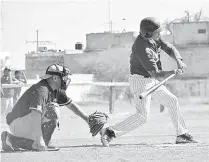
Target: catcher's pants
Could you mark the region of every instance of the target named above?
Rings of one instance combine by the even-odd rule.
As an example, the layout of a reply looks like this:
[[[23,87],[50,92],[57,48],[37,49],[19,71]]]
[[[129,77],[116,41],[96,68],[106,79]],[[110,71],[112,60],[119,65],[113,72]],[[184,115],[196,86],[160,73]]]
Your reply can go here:
[[[179,135],[183,134],[187,132],[187,129],[184,120],[180,111],[179,108],[177,97],[173,94],[163,85],[160,87],[154,92],[147,97],[141,100],[139,97],[140,93],[150,88],[156,84],[160,82],[159,81],[153,78],[145,78],[142,76],[134,74],[135,75],[130,75],[129,78],[130,86],[131,90],[134,94],[135,105],[137,112],[123,121],[113,126],[111,126],[111,129],[115,131],[116,137],[120,136],[133,130],[137,128],[147,122],[150,109],[151,98],[156,99],[162,105],[168,108],[172,119],[173,124],[176,129],[177,135]]]
[[[31,113],[23,117],[15,119],[9,126],[11,133],[15,136],[24,138],[33,140],[34,139],[33,136],[31,117]],[[42,131],[44,137],[44,133],[46,133],[51,137],[52,134],[54,130],[57,125],[57,121],[56,119],[52,120],[46,119],[46,117],[43,117],[42,122],[42,126],[47,126],[49,130],[45,130],[48,132],[43,132],[43,129]]]
[[[30,132],[32,132],[31,119],[31,113],[23,117],[15,119],[9,126],[10,130],[12,134],[18,137],[26,138],[27,139],[32,139],[33,141],[34,137],[33,139],[33,134]]]

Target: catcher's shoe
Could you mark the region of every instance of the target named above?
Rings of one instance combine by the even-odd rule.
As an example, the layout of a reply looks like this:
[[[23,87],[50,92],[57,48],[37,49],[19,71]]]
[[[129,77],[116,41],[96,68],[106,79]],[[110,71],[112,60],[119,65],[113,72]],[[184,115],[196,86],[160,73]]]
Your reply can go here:
[[[197,141],[193,139],[193,138],[190,134],[186,133],[178,136],[177,136],[176,140],[176,144],[180,144],[193,143],[199,143]]]
[[[101,143],[102,143],[104,147],[109,147],[109,143],[114,139],[112,138],[116,138],[114,131],[109,128],[104,128],[100,131],[101,137]]]
[[[2,148],[4,151],[19,151],[20,149],[16,146],[12,144],[12,142],[11,138],[13,135],[6,131],[3,131],[1,134]]]
[[[51,141],[52,140],[50,140],[47,146],[47,150],[50,151],[59,151],[60,149],[60,148],[53,145]]]

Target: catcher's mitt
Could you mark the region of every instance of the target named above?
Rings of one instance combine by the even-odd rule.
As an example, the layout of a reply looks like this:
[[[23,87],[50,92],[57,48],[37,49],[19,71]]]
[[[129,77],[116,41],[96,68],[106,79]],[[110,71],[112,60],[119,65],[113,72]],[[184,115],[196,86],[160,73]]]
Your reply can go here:
[[[95,112],[89,116],[89,124],[90,132],[94,138],[95,135],[96,136],[107,122],[109,117],[108,116],[108,115],[102,112],[97,112],[97,111]]]

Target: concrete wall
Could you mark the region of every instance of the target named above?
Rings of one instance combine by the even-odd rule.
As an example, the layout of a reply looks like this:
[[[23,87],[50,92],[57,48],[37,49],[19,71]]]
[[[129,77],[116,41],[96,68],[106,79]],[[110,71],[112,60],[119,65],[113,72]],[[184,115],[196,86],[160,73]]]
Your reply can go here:
[[[183,77],[201,77],[199,78],[209,77],[209,62],[208,64],[209,56],[209,46],[194,46],[180,47],[176,46],[184,60],[184,61],[187,65],[187,69]],[[95,52],[85,53],[78,55],[65,55],[64,62],[64,64],[70,68],[74,73],[81,73],[83,69],[83,67],[89,67],[93,64],[92,63],[96,61],[99,56],[102,55],[109,56],[109,53],[121,53],[121,62],[125,61],[122,59],[129,60],[130,52],[131,48],[114,48],[112,49],[106,50],[102,52]],[[175,61],[162,51],[161,56],[162,65],[164,70],[172,70],[177,67]],[[124,54],[122,56],[122,53],[126,53]],[[127,54],[127,56],[124,55]]]
[[[209,79],[203,79],[191,80],[193,79],[187,80],[182,80],[175,79],[171,80],[166,83],[166,87],[173,93],[179,97],[189,97],[193,96],[207,98],[209,103]]]
[[[173,36],[174,35],[164,35],[163,38],[170,43],[173,44],[174,41]]]
[[[173,43],[178,45],[193,44],[209,44],[209,22],[201,22],[197,23],[174,23],[173,26],[173,31],[174,41]],[[198,33],[199,28],[200,29],[205,29],[206,31],[206,33]]]
[[[99,54],[98,52],[91,52],[85,53],[85,52],[82,54],[75,54],[65,55],[64,58],[64,65],[71,69],[72,73],[82,73],[83,68],[86,67],[93,65],[93,61],[94,63]]]
[[[25,61],[26,71],[26,77],[32,79],[36,78],[36,75],[42,76],[45,72],[47,67],[52,64],[55,63],[64,64],[64,55],[50,55],[44,54],[46,55],[39,55],[35,56],[30,55],[26,55]]]
[[[95,33],[87,34],[86,37],[86,50],[91,50],[106,49],[118,46],[123,46],[132,44],[135,39],[135,33],[133,32],[127,32],[125,33]]]
[[[209,62],[208,64],[209,56],[209,45],[207,46],[189,46],[182,48],[184,47],[177,47],[177,48],[179,51],[184,60],[187,65],[188,68],[184,76],[187,77],[191,76],[194,77],[209,77]],[[161,57],[163,68],[167,70],[170,70],[177,67],[175,62],[166,54],[163,52],[162,51]]]

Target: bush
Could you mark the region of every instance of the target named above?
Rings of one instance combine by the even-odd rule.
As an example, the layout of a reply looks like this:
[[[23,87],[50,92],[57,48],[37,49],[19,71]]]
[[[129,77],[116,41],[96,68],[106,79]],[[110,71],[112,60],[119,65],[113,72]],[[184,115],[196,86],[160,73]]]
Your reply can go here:
[[[128,82],[129,72],[129,65],[130,49],[126,48],[113,48],[108,50],[100,52],[97,56],[97,58],[92,58],[85,62],[85,67],[84,65],[83,72],[85,73],[89,73],[94,74],[94,80],[92,81],[98,82],[96,81],[113,82]],[[107,100],[109,97],[109,87],[101,87],[95,86],[97,87],[92,87],[90,91],[90,96],[93,96],[102,99]],[[122,96],[121,95],[121,94],[129,96],[130,92],[127,89],[127,87],[115,87],[115,98],[117,99]]]

